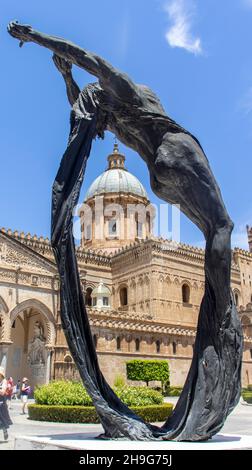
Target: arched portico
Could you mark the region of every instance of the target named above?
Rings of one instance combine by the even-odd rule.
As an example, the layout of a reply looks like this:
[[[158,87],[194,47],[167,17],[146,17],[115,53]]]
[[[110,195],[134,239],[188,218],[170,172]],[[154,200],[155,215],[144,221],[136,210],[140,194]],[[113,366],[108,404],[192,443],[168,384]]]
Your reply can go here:
[[[8,354],[6,370],[7,375],[13,377],[15,381],[26,375],[29,379],[32,387],[38,384],[45,383],[50,380],[51,362],[52,352],[55,345],[56,332],[55,327],[55,319],[52,313],[48,307],[40,301],[36,299],[28,299],[15,306],[8,315],[9,325],[9,336],[11,343],[8,347]]]

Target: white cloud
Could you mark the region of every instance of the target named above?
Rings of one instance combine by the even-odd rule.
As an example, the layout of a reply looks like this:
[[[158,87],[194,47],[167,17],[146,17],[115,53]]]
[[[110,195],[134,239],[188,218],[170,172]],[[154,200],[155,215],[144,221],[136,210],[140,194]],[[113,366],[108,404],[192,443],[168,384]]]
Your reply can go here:
[[[231,238],[232,248],[236,248],[234,247],[241,248],[246,250],[250,249],[248,247],[248,238],[247,234],[246,227],[242,226],[237,230],[234,231]]]
[[[249,250],[248,241],[247,226],[251,226],[252,216],[251,209],[250,209],[245,213],[244,213],[242,218],[242,222],[240,221],[239,223],[235,224],[234,230],[232,234],[232,248],[238,247],[247,250]]]
[[[248,237],[247,233],[246,224],[242,224],[238,226],[234,228],[234,230],[231,237],[231,242],[232,248],[240,248],[244,249],[248,251],[249,250],[248,243]],[[205,240],[201,239],[203,240],[198,240],[193,243],[193,246],[197,246],[196,247],[205,249]]]
[[[165,36],[167,41],[171,47],[179,47],[184,49],[191,53],[193,53],[196,55],[202,53],[202,49],[201,40],[199,37],[194,37],[191,31],[193,18],[195,14],[195,7],[191,0],[171,0],[165,4],[165,10],[168,14],[169,19],[171,24]]]

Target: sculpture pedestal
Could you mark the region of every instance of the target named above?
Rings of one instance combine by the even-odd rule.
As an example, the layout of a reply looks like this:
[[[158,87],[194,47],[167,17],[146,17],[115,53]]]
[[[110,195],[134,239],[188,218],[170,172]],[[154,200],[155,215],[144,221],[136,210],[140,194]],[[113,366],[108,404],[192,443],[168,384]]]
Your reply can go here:
[[[152,452],[153,450],[157,451],[202,450],[252,450],[252,436],[231,435],[225,434],[218,434],[210,440],[206,442],[194,442],[154,441],[137,441],[121,440],[117,441],[109,440],[101,440],[95,439],[98,433],[82,433],[84,434],[58,435],[44,436],[40,437],[32,436],[16,436],[14,447],[15,450],[76,450],[89,451],[94,453],[98,450],[111,451],[124,450],[129,452],[143,450]]]

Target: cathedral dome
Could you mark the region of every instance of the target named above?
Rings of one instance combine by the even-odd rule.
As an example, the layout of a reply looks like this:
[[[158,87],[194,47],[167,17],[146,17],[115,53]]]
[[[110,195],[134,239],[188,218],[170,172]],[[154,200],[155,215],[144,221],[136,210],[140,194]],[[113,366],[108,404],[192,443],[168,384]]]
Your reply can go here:
[[[139,180],[132,174],[125,169],[124,165],[125,157],[119,153],[118,146],[116,143],[112,154],[108,156],[109,165],[108,169],[95,179],[89,188],[87,192],[85,197],[85,201],[96,196],[109,193],[121,193],[132,194],[143,198],[148,199],[148,196],[145,189]]]

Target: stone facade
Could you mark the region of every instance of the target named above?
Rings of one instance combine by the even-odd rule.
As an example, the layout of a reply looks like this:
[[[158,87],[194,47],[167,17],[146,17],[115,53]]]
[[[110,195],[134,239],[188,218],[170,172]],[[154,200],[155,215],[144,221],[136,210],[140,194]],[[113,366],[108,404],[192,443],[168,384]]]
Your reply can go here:
[[[82,226],[82,243],[76,250],[82,286],[91,326],[101,368],[108,381],[112,384],[117,375],[126,375],[125,361],[133,358],[160,359],[168,360],[171,372],[171,384],[183,385],[191,362],[195,338],[198,313],[204,290],[204,250],[183,244],[174,245],[169,241],[153,237],[148,213],[141,229],[141,238],[135,230],[132,240],[107,237],[101,245],[93,236],[87,242],[83,234],[85,230]],[[13,377],[15,381],[25,375],[29,377],[33,386],[57,378],[79,378],[67,346],[60,319],[59,283],[51,247],[48,239],[2,229],[0,233],[0,365],[6,367],[7,375]],[[233,255],[231,282],[234,295],[244,329],[244,349],[242,379],[244,387],[252,381],[252,253],[235,248]],[[103,194],[105,205],[119,200],[126,209],[126,203],[139,204],[139,194]],[[109,298],[104,307],[92,305],[92,291],[102,282],[106,286]],[[149,204],[148,198],[142,198],[141,202],[146,208]],[[137,227],[138,221],[134,218],[130,222]],[[91,198],[88,202],[91,208],[95,201]],[[106,224],[107,220],[103,218],[101,223]]]

